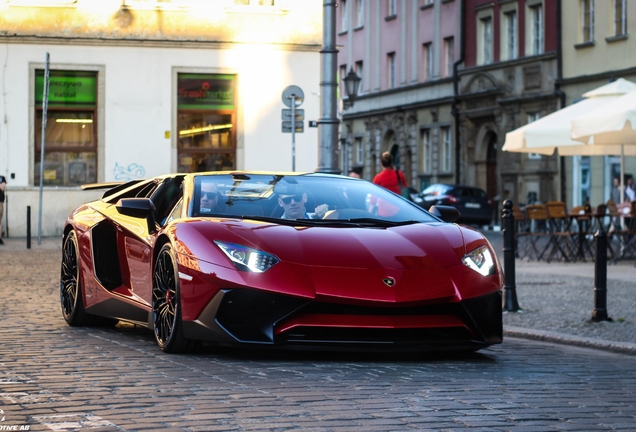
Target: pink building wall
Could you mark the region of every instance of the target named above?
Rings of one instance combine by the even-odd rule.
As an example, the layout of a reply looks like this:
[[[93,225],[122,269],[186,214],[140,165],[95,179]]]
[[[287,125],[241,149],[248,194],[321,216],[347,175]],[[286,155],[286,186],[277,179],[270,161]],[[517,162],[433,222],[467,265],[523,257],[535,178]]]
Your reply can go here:
[[[435,65],[434,78],[444,78],[441,73],[443,60],[444,38],[454,37],[454,58],[459,58],[461,46],[459,38],[459,11],[461,0],[447,1],[435,0],[436,5],[424,6],[424,0],[397,0],[397,16],[388,19],[388,0],[382,0],[378,2],[363,0],[366,9],[362,28],[357,28],[357,1],[347,0],[349,24],[344,32],[342,24],[342,2],[337,11],[337,42],[339,51],[338,58],[339,71],[343,65],[347,70],[361,60],[368,80],[363,80],[362,88],[365,93],[389,90],[389,65],[388,54],[394,52],[395,60],[396,88],[424,82],[424,74],[421,70],[424,66],[424,44],[430,42],[435,46]],[[413,17],[413,12],[417,15],[415,24]],[[413,77],[414,66],[417,76]],[[434,40],[437,33],[440,39]],[[417,29],[413,29],[413,25],[417,25]],[[376,39],[379,35],[379,45]]]
[[[465,67],[477,66],[477,14],[479,9],[491,4],[493,12],[493,62],[497,62],[501,60],[500,49],[500,37],[501,21],[500,4],[491,0],[465,0],[465,45],[466,49],[465,56]],[[557,0],[544,0],[543,4],[544,16],[543,14],[544,38],[544,53],[552,52],[556,51],[557,45]],[[525,57],[526,11],[526,4],[525,0],[517,0],[518,32],[518,49],[519,57]]]

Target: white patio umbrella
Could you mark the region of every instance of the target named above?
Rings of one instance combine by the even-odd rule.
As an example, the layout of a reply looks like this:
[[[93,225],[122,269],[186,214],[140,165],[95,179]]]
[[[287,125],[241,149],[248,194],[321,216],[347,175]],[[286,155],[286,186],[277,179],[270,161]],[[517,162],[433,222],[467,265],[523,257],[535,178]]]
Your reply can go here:
[[[596,109],[589,112],[572,121],[572,138],[588,145],[632,145],[636,144],[636,91],[632,91],[617,98],[609,105],[600,110]]]
[[[621,78],[584,94],[584,99],[572,105],[563,108],[549,115],[506,134],[506,139],[503,147],[503,151],[534,153],[550,155],[556,150],[562,155],[586,155],[609,154],[619,154],[621,153],[597,153],[605,149],[596,148],[591,149],[579,141],[572,139],[572,131],[571,124],[573,120],[587,113],[605,106],[625,94],[636,90],[636,84]]]
[[[632,91],[616,99],[607,105],[593,110],[577,118],[572,121],[572,138],[581,142],[590,154],[611,154],[620,155],[620,161],[621,173],[620,178],[622,195],[624,190],[624,156],[636,156],[636,91]]]
[[[628,147],[618,144],[586,140],[573,140],[573,122],[579,120],[584,123],[587,116],[597,112],[603,112],[614,106],[617,100],[632,93],[636,95],[636,83],[621,78],[584,94],[584,99],[576,103],[563,108],[549,115],[506,134],[506,140],[503,147],[503,151],[534,153],[549,155],[553,154],[556,149],[561,156],[630,155],[636,155],[636,146]],[[624,191],[623,182],[623,157],[621,157],[621,195]]]

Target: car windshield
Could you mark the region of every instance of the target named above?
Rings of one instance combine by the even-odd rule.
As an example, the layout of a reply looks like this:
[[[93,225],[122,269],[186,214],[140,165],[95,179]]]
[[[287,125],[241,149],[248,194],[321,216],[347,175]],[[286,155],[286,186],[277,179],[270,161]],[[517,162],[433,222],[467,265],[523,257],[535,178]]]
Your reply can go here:
[[[399,196],[367,181],[345,177],[315,174],[295,175],[253,174],[224,174],[196,175],[194,183],[194,187],[189,214],[195,217],[207,216],[224,217],[231,216],[258,219],[302,220],[309,224],[317,224],[319,219],[325,223],[343,221],[365,224],[372,224],[378,221],[395,224],[440,221],[429,213]]]

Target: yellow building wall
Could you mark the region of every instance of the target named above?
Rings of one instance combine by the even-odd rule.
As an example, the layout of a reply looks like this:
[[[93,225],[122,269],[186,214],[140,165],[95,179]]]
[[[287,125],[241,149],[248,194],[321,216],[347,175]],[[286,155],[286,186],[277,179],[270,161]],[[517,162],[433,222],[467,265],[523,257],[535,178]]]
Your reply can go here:
[[[584,75],[592,75],[612,70],[621,70],[635,67],[634,57],[636,53],[636,40],[633,36],[629,37],[614,37],[614,16],[613,1],[606,0],[594,1],[594,37],[593,44],[583,44],[582,21],[579,1],[571,0],[563,0],[562,5],[562,40],[563,62],[563,79]],[[636,8],[632,1],[627,1],[627,33],[636,26]]]

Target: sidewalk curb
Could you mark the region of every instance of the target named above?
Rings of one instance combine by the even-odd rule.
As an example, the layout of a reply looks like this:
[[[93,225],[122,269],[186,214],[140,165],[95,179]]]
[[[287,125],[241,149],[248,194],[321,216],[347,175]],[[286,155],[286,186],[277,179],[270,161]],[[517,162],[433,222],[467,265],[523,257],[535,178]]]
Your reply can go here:
[[[608,341],[598,339],[582,337],[547,331],[521,328],[520,327],[504,326],[504,336],[518,338],[576,346],[580,347],[589,348],[636,356],[636,344],[632,343]]]

